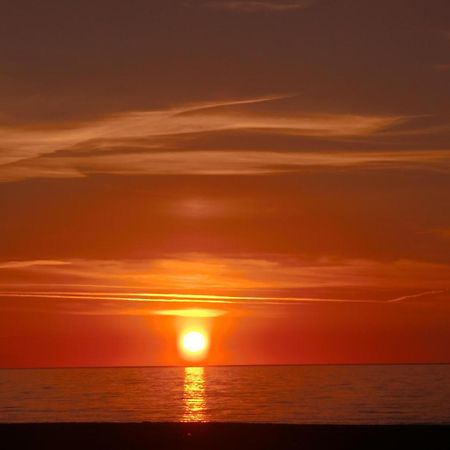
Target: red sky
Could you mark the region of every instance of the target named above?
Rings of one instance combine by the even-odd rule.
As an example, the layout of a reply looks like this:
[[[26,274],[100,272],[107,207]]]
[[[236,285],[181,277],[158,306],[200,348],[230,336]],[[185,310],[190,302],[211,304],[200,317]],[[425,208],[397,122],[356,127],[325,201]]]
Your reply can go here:
[[[10,367],[183,364],[176,350],[178,332],[192,322],[210,331],[211,349],[205,364],[450,362],[450,29],[448,0],[312,1],[185,1],[119,2],[10,2],[3,7],[0,23],[0,263],[0,366]]]

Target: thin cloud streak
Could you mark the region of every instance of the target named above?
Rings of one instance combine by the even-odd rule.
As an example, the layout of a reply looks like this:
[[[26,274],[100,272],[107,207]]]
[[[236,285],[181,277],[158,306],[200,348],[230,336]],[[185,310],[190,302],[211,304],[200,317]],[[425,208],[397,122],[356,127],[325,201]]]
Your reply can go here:
[[[408,300],[445,293],[445,290],[433,290],[399,297],[387,300],[332,298],[290,297],[252,296],[206,295],[154,293],[139,293],[121,294],[101,292],[28,292],[0,291],[0,297],[7,298],[38,299],[78,301],[111,302],[130,302],[154,304],[164,303],[169,304],[210,304],[260,306],[265,305],[280,305],[291,306],[311,303],[330,304],[385,304],[402,303]],[[186,313],[186,310],[158,310],[151,313],[158,315],[168,315],[184,317],[193,317],[192,313]],[[209,317],[216,317],[223,314],[215,310],[210,314],[210,310],[204,310],[199,309],[198,316]]]
[[[420,297],[431,296],[441,294],[447,292],[444,290],[432,290],[434,291],[429,291],[403,296],[389,300],[387,301],[390,303],[398,303],[406,301],[411,299],[422,298]]]
[[[52,260],[34,260],[32,261],[9,261],[0,263],[0,269],[25,269],[38,267],[47,266],[51,267],[56,266],[70,265],[70,262],[66,261]]]
[[[259,151],[161,151],[119,154],[102,154],[86,156],[44,157],[28,160],[8,166],[0,167],[0,181],[5,182],[38,177],[53,178],[77,178],[92,174],[129,175],[263,175],[297,171],[306,168],[348,168],[365,166],[376,168],[434,168],[446,171],[450,166],[450,151],[438,151],[366,152],[299,152]]]
[[[267,0],[253,1],[249,0],[235,1],[229,0],[231,1],[210,1],[204,6],[220,9],[231,12],[257,13],[258,12],[286,12],[305,9],[309,6],[311,2],[302,0],[282,1],[273,1]]]

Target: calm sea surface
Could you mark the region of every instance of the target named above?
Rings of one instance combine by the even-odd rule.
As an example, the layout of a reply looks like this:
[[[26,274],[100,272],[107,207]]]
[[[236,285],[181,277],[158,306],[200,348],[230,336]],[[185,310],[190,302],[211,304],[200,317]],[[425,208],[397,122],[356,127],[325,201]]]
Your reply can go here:
[[[95,421],[228,421],[251,422],[306,423],[450,423],[450,365],[410,366],[286,366],[166,368],[78,369],[26,370],[0,370],[0,422]]]

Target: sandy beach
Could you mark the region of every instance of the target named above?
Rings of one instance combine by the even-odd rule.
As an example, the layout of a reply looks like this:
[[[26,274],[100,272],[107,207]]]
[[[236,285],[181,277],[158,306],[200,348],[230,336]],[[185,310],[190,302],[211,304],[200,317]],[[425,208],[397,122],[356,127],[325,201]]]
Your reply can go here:
[[[73,424],[0,424],[1,448],[8,449],[52,450],[69,449],[121,450],[160,449],[233,449],[300,449],[304,450],[319,449],[347,450],[352,449],[410,449],[415,448],[441,450],[450,448],[450,426],[428,425],[360,426],[292,425],[200,423],[103,423]]]

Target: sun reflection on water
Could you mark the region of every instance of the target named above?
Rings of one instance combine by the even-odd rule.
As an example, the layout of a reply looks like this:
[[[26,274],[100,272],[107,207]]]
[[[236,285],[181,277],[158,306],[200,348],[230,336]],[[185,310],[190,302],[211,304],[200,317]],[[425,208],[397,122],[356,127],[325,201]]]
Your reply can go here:
[[[206,413],[205,381],[204,374],[204,367],[186,367],[184,370],[184,384],[183,399],[184,411],[182,421],[185,422],[202,422],[207,420]]]

